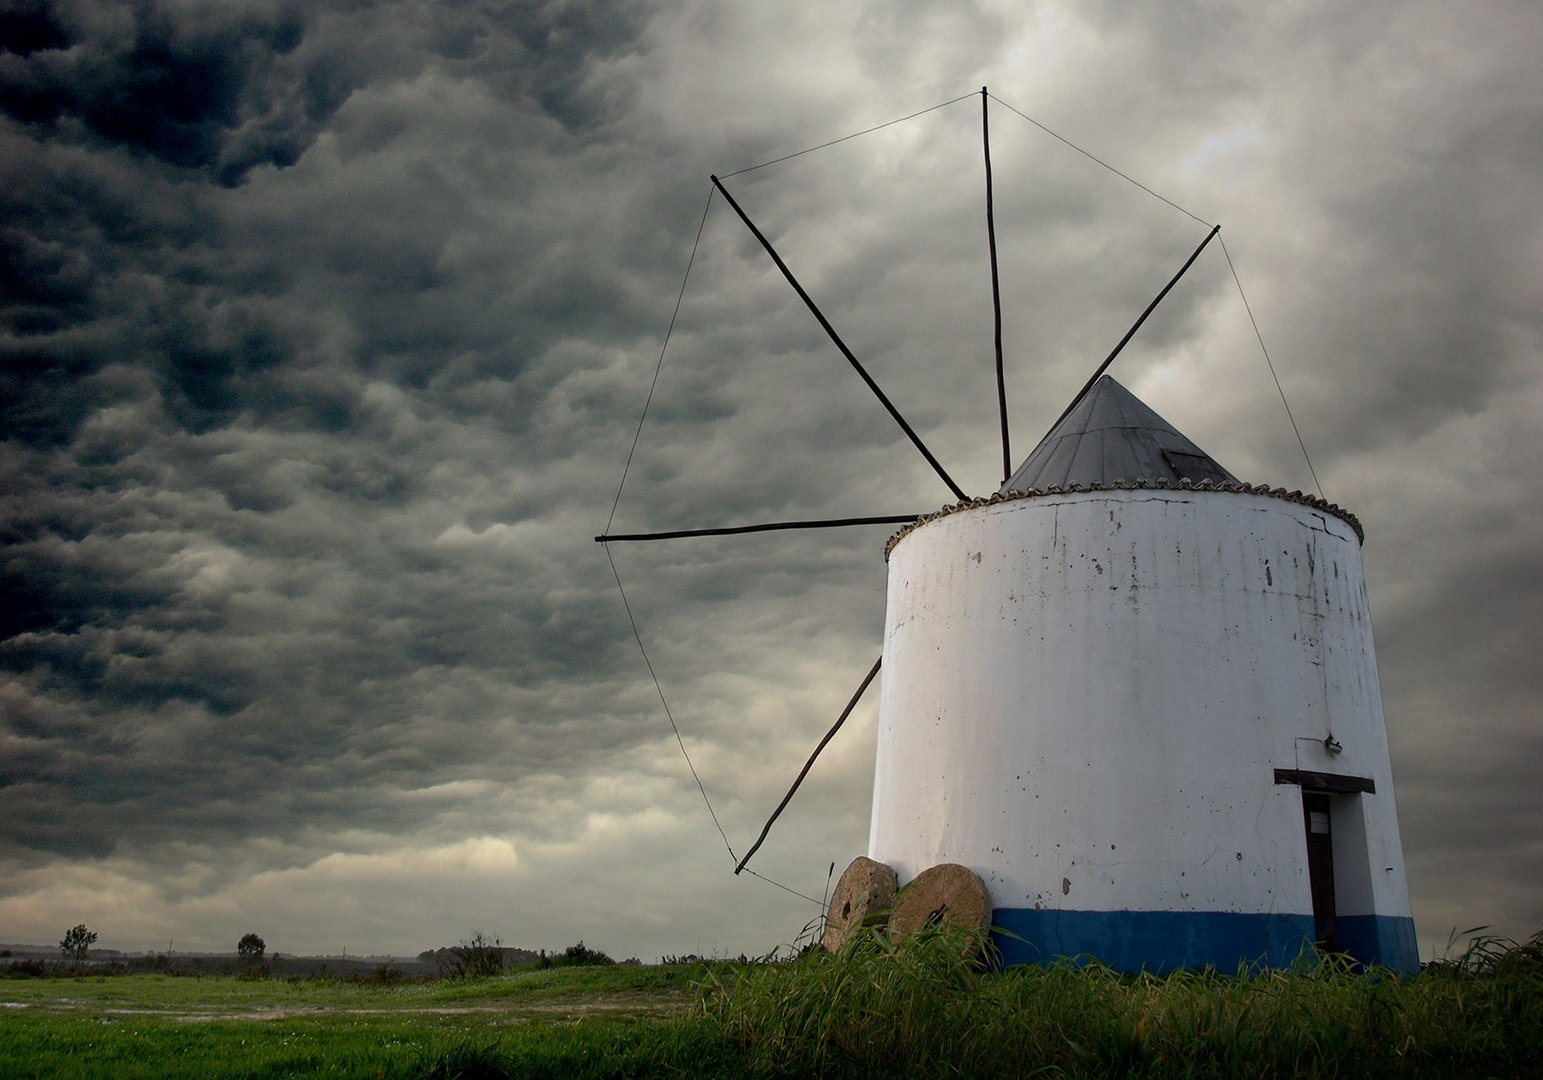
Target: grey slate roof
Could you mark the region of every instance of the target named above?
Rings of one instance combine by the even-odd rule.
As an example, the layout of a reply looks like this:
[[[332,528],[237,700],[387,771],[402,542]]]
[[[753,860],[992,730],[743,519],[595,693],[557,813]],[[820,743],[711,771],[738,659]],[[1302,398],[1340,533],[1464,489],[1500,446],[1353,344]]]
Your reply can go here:
[[[1110,376],[1102,376],[1076,408],[1051,430],[999,490],[1022,491],[1074,484],[1110,484],[1117,480],[1167,482],[1184,481],[1238,484],[1235,477]]]

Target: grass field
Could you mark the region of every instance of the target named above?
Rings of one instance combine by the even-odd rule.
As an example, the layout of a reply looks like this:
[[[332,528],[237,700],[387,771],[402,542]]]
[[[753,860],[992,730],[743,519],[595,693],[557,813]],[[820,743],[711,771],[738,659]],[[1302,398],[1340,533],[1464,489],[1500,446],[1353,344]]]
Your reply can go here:
[[[1543,940],[1510,947],[1490,942],[1413,980],[1323,965],[1286,973],[1121,977],[1095,967],[983,972],[965,958],[958,938],[936,933],[894,947],[879,937],[860,938],[839,956],[811,955],[790,963],[532,969],[481,980],[397,983],[154,975],[0,979],[0,1077],[335,1077],[970,1076],[1543,1076]]]
[[[667,1033],[696,1004],[705,966],[533,969],[483,980],[383,984],[361,981],[148,975],[56,977],[0,980],[0,1077],[278,1077],[282,1076],[401,1077],[468,1075],[618,1075],[611,1066],[640,1058],[641,1046]],[[503,1070],[467,1065],[497,1058],[522,1062]]]

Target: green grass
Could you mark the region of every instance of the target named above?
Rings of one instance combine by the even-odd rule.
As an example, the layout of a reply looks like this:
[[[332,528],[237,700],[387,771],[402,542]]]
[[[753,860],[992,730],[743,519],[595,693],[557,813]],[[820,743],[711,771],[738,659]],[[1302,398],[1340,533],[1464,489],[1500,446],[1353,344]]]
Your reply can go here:
[[[675,1075],[681,1062],[703,1075],[732,1075],[734,1070],[714,1064],[730,1054],[728,1043],[688,1017],[707,969],[700,964],[663,967],[624,966],[530,970],[482,980],[384,985],[329,979],[254,979],[155,975],[95,976],[0,980],[0,1077],[276,1077],[322,1075],[336,1077],[564,1076],[587,1077]]]
[[[586,1020],[515,1025],[480,1018],[324,1017],[257,1022],[249,1021],[180,1022],[172,1020],[33,1015],[0,1019],[0,1074],[10,1077],[63,1078],[111,1077],[125,1080],[224,1077],[260,1078],[302,1076],[381,1078],[512,1076],[614,1077],[682,1075],[733,1075],[731,1047],[691,1023]]]
[[[142,976],[0,979],[0,1077],[462,1077],[849,1076],[1418,1077],[1543,1075],[1543,937],[1521,945],[1486,940],[1413,980],[1324,963],[1290,972],[1128,977],[1095,966],[989,972],[969,960],[959,936],[940,930],[892,944],[877,935],[858,936],[839,956],[812,953],[787,963],[531,969],[485,980],[387,985],[339,981]]]

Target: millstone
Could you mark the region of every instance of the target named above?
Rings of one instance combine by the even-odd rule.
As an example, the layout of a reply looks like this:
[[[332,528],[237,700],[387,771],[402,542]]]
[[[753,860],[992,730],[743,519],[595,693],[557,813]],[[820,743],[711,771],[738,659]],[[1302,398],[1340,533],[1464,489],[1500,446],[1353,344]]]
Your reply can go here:
[[[836,886],[827,914],[823,946],[827,951],[837,952],[853,931],[865,926],[884,925],[895,902],[897,887],[897,873],[888,865],[859,855],[844,871]]]
[[[895,937],[915,932],[935,923],[945,922],[963,929],[982,933],[988,929],[993,909],[986,886],[980,877],[965,866],[949,863],[934,866],[922,872],[899,894],[889,921],[889,931]]]

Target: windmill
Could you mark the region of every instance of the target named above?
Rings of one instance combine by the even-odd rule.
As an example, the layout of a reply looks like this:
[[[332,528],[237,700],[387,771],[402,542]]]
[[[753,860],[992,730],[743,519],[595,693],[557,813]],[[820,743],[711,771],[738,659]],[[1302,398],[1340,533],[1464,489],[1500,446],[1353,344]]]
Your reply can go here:
[[[818,756],[883,668],[869,852],[842,877],[838,926],[869,917],[898,882],[934,908],[969,908],[1000,931],[996,944],[1009,964],[1088,955],[1123,971],[1289,964],[1312,946],[1404,971],[1418,967],[1360,550],[1364,535],[1355,516],[1313,495],[1244,483],[1106,373],[1116,358],[1220,230],[1215,226],[1115,346],[1028,457],[1014,469],[1008,443],[985,88],[981,90],[1004,479],[996,492],[973,499],[955,482],[859,361],[760,229],[715,175],[713,183],[851,366],[958,500],[924,516],[830,519],[595,538],[602,542],[877,524],[901,525],[884,550],[888,566],[884,650],[737,868],[744,870]]]

